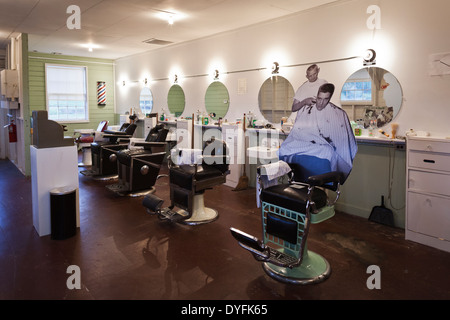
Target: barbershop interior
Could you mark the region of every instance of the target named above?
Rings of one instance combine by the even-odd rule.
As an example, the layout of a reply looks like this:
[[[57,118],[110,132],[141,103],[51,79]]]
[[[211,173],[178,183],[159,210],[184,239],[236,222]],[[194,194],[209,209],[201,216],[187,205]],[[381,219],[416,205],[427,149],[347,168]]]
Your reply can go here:
[[[450,296],[450,27],[448,0],[266,0],[127,1],[117,0],[38,0],[26,1],[4,0],[0,5],[0,300],[197,300],[236,301],[355,300],[449,300]]]

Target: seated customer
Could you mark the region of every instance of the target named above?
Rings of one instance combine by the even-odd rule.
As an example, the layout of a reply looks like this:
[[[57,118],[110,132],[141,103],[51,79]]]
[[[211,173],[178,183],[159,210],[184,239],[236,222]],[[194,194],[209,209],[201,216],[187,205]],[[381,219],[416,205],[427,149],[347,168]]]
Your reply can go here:
[[[304,172],[304,178],[313,174],[320,174],[332,171],[338,171],[343,173],[343,178],[342,183],[346,180],[352,169],[352,163],[357,151],[357,144],[346,112],[332,103],[330,101],[335,89],[334,85],[330,83],[326,83],[321,86],[318,91],[317,98],[314,104],[304,106],[300,109],[293,127],[285,141],[281,145],[279,151],[279,159],[289,163],[303,163],[307,162],[313,164],[313,169],[309,172]],[[310,167],[308,164],[303,167]]]

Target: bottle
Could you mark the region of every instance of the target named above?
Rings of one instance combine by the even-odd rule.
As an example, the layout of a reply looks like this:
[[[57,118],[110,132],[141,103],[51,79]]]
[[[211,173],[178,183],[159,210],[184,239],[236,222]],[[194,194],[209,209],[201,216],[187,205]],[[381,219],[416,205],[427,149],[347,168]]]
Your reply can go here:
[[[370,137],[373,137],[374,135],[374,120],[370,120],[370,122],[368,130],[369,131],[368,133]]]

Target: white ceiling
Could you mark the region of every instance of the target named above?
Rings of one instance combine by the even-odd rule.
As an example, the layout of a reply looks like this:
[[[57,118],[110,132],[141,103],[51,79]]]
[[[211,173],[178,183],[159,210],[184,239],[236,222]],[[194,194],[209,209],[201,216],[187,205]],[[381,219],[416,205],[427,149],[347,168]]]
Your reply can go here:
[[[162,46],[142,42],[152,38],[178,43],[196,39],[278,18],[332,2],[337,0],[0,0],[0,49],[5,48],[10,38],[20,33],[27,33],[29,37],[29,51],[113,59],[159,48]],[[72,12],[67,13],[67,8],[71,5],[77,5],[81,11],[81,29],[71,29],[67,28],[67,20],[72,16]],[[166,20],[171,12],[175,23],[170,26]],[[90,43],[95,48],[90,53],[87,47]]]

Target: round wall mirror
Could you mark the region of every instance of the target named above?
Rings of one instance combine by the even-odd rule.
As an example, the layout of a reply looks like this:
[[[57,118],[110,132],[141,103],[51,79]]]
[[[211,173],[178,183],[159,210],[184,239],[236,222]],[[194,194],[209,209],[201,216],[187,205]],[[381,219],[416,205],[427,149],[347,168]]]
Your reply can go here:
[[[375,123],[377,127],[382,127],[392,121],[398,113],[402,105],[403,97],[401,86],[396,77],[386,70],[378,67],[367,67],[359,70],[354,73],[347,79],[342,88],[340,97],[341,107],[345,110],[352,121],[360,121],[366,128]]]
[[[267,121],[274,123],[279,123],[283,117],[287,117],[291,116],[293,99],[295,93],[292,85],[287,79],[281,76],[270,76],[262,85],[259,92],[258,100],[260,111]]]
[[[181,116],[185,108],[185,95],[183,90],[180,85],[175,84],[174,83],[169,90],[167,100],[169,112],[173,114],[177,117]]]
[[[151,90],[147,87],[145,87],[141,90],[140,95],[139,104],[141,111],[144,115],[150,114],[153,108],[153,98]]]
[[[207,89],[205,96],[205,107],[208,114],[216,114],[212,118],[216,120],[217,119],[225,117],[225,116],[228,111],[230,102],[229,101],[229,94],[227,89],[224,84],[218,81],[214,81],[216,82],[211,83]]]

